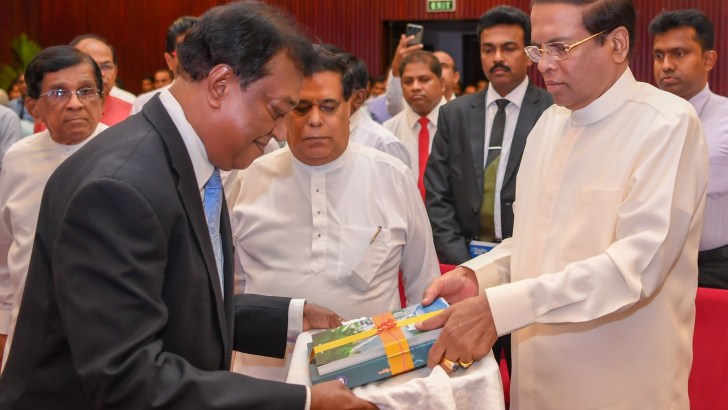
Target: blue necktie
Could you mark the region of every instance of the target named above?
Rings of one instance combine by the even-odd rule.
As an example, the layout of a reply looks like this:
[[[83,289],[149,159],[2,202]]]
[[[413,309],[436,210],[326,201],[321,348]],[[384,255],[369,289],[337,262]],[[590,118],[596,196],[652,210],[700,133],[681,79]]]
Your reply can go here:
[[[223,192],[222,183],[219,171],[216,167],[204,187],[204,199],[203,201],[207,224],[211,240],[222,291],[224,295],[223,266],[222,244],[220,233],[220,220],[222,205]]]

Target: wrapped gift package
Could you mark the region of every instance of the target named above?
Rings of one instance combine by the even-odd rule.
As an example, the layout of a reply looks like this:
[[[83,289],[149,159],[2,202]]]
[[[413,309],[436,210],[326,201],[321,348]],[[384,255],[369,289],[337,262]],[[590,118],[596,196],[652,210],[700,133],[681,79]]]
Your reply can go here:
[[[425,366],[430,348],[442,329],[423,332],[415,329],[415,324],[436,315],[449,306],[444,299],[438,299],[428,306],[415,305],[371,317],[349,322],[342,326],[312,335],[312,342],[308,344],[311,359],[309,367],[313,384],[331,380],[339,380],[350,388],[386,378]]]

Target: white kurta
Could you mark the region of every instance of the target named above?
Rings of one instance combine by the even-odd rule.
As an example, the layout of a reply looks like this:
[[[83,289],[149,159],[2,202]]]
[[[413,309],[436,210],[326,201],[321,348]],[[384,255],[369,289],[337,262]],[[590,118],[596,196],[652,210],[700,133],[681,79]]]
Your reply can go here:
[[[0,334],[12,335],[16,320],[32,250],[42,194],[48,178],[63,161],[78,150],[100,132],[109,127],[100,123],[89,138],[76,145],[64,145],[54,142],[46,130],[27,137],[14,144],[5,155],[0,180]],[[5,359],[11,342],[9,338],[4,357]]]
[[[300,298],[330,308],[347,319],[369,316],[400,307],[398,288],[398,270],[402,271],[407,300],[411,303],[418,303],[427,287],[439,272],[430,226],[421,198],[408,168],[399,160],[373,149],[350,143],[346,151],[337,160],[322,166],[308,166],[295,159],[287,147],[257,159],[245,172],[239,195],[232,214],[234,240],[246,281],[245,292]]]
[[[364,106],[350,116],[350,141],[365,146],[373,148],[391,155],[401,160],[408,166],[410,166],[410,159],[408,151],[402,142],[390,131],[372,119],[369,115]]]
[[[486,289],[498,334],[513,332],[514,379],[511,396],[511,409],[565,410],[574,409],[689,409],[687,383],[691,365],[697,271],[697,254],[705,201],[708,168],[706,144],[699,118],[687,101],[636,80],[628,69],[607,92],[584,109],[573,111],[555,105],[545,112],[531,132],[525,150],[517,184],[514,235],[491,252],[464,264],[476,270],[481,286],[499,280],[511,283]]]

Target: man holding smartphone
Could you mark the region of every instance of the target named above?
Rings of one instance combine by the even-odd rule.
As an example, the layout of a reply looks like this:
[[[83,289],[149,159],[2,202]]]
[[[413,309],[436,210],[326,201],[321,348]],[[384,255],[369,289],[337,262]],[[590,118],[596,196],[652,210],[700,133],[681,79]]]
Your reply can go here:
[[[402,92],[401,75],[399,67],[403,58],[410,54],[423,48],[422,41],[424,29],[421,25],[413,24],[408,24],[405,33],[401,35],[400,40],[394,54],[391,66],[391,70],[387,78],[386,90],[385,95],[372,100],[368,107],[375,120],[382,123],[395,116],[405,109],[406,105]],[[435,51],[434,54],[440,62],[442,69],[442,75],[444,83],[444,94],[446,101],[450,101],[456,97],[455,89],[460,80],[460,75],[453,59],[446,51]]]

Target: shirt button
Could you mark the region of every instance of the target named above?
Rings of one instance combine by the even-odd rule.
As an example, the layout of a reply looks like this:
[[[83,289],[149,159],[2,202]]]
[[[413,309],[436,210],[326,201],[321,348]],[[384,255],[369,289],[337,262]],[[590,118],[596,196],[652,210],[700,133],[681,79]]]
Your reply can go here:
[[[321,236],[320,232],[318,235],[317,233],[318,238],[322,237]]]
[[[315,191],[318,193],[319,191],[318,187]]]
[[[317,214],[319,215],[322,213],[319,211],[317,211]]]

